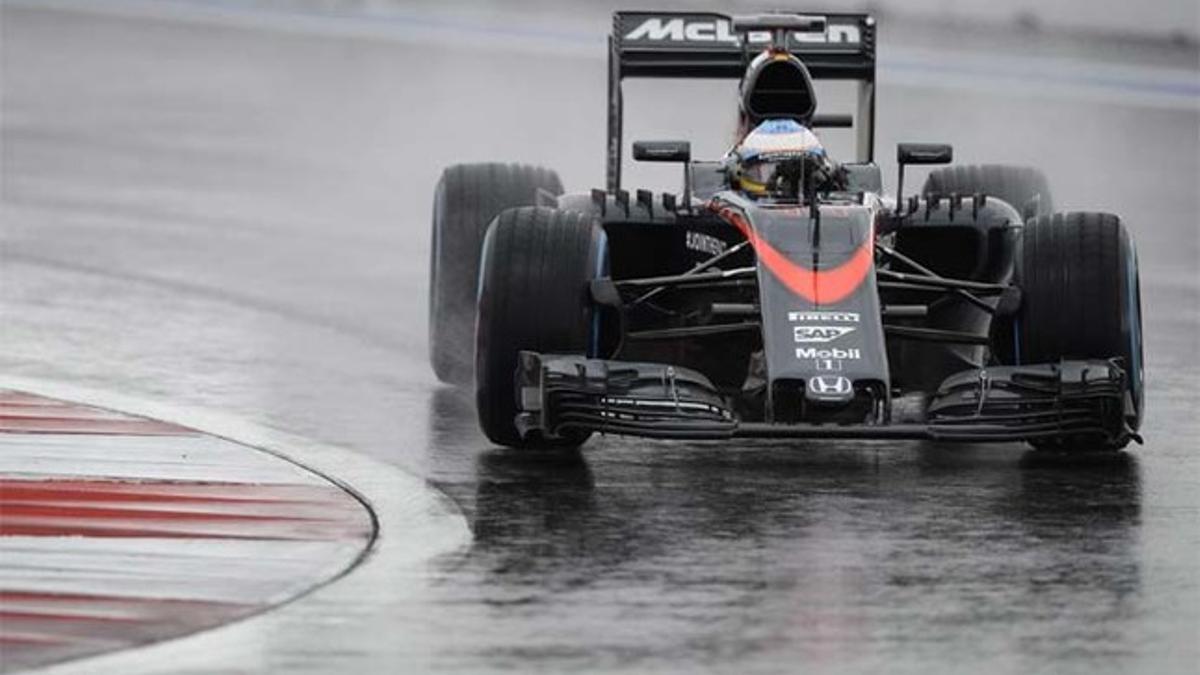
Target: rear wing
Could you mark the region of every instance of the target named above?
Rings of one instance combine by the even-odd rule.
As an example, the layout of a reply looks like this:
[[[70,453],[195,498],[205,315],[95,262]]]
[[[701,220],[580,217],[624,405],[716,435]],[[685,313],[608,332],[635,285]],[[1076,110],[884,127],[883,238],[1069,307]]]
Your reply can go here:
[[[609,39],[607,186],[613,192],[620,188],[623,116],[622,81],[627,77],[690,78],[741,78],[750,59],[773,41],[770,31],[749,31],[744,44],[733,29],[731,17],[715,13],[679,12],[616,12],[613,16],[613,32]],[[859,82],[856,124],[858,161],[872,161],[874,140],[875,20],[868,14],[826,14],[817,16],[793,15],[822,30],[792,31],[786,37],[787,46],[806,66],[814,79],[850,80]]]

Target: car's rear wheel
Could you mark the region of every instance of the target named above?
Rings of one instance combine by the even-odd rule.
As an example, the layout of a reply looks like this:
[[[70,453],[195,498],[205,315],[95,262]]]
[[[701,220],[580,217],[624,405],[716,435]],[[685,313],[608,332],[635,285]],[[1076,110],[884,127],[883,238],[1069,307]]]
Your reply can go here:
[[[455,165],[445,170],[436,187],[432,226],[429,301],[429,339],[431,364],[440,381],[463,385],[472,382],[472,350],[480,251],[487,228],[497,214],[508,208],[536,204],[539,189],[555,196],[562,193],[561,181],[553,171],[538,167],[498,163]]]
[[[1041,171],[1032,167],[1001,165],[964,165],[936,169],[930,173],[925,183],[923,194],[956,194],[967,195],[979,193],[995,197],[1008,203],[1026,218],[1053,214],[1053,202],[1047,179]]]
[[[1140,425],[1144,404],[1144,380],[1140,293],[1137,259],[1133,241],[1118,217],[1102,213],[1062,213],[1032,219],[1023,227],[1015,281],[1022,292],[1022,305],[1012,324],[1014,360],[1018,363],[1052,363],[1064,359],[1118,359],[1127,375],[1127,391],[1131,405],[1126,414],[1126,425],[1135,431]],[[1118,449],[1128,443],[1128,438],[1099,448],[1089,439],[1068,439],[1034,444],[1043,447],[1073,450]]]
[[[607,242],[604,231],[591,215],[540,207],[504,210],[490,226],[483,248],[476,329],[476,401],[480,425],[489,439],[500,445],[522,448],[554,448],[578,446],[588,438],[588,433],[568,433],[556,438],[547,438],[535,433],[522,438],[515,423],[519,393],[515,384],[518,352],[526,350],[547,354],[559,353],[586,354],[594,350],[598,323],[589,291],[589,282],[608,273]]]

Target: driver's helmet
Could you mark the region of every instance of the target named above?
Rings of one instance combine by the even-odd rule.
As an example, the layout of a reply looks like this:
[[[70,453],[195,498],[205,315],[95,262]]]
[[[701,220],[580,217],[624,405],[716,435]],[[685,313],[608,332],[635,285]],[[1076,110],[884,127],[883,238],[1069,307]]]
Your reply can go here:
[[[764,196],[771,190],[771,181],[782,163],[809,157],[825,157],[825,150],[817,136],[805,126],[792,119],[775,119],[764,121],[751,131],[731,153],[734,184],[737,188],[753,196]]]

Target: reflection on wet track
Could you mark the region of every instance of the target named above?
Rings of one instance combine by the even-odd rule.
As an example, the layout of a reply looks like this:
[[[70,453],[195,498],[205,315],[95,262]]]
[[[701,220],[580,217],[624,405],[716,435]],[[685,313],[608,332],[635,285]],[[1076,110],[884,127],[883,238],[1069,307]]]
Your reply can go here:
[[[970,79],[889,57],[889,50],[935,50],[946,36],[923,26],[884,26],[881,57],[895,79],[880,83],[880,148],[908,140],[950,141],[963,161],[1033,162],[1046,168],[1060,206],[1123,212],[1138,240],[1147,326],[1148,444],[1112,461],[1047,463],[1016,445],[952,447],[915,443],[675,443],[596,438],[575,456],[528,456],[491,448],[476,429],[471,393],[436,386],[425,361],[425,269],[429,196],[443,164],[498,158],[554,165],[573,190],[602,183],[604,58],[583,48],[545,54],[491,38],[480,54],[444,49],[430,57],[431,38],[350,35],[6,7],[0,29],[3,68],[0,370],[209,408],[371,455],[428,479],[461,506],[476,537],[469,550],[410,572],[369,564],[327,589],[345,591],[295,603],[254,640],[252,669],[294,672],[569,670],[648,672],[888,671],[1194,672],[1200,653],[1200,468],[1196,354],[1200,353],[1199,111],[1188,91],[1143,95],[1093,82],[1070,88],[1045,83],[1070,71],[1048,73],[1030,93],[980,68]],[[730,114],[656,89],[630,87],[630,135],[715,138]],[[959,70],[1019,52],[1033,60],[1054,37],[992,35],[991,49],[955,66]],[[1138,68],[1197,71],[1169,47],[1145,47]],[[1075,63],[1113,58],[1111,52],[1073,42]],[[670,185],[676,171],[644,177]]]
[[[472,580],[470,600],[493,608],[512,607],[539,627],[515,645],[476,643],[488,657],[518,660],[533,642],[568,666],[610,659],[615,663],[659,662],[664,667],[733,657],[755,669],[797,660],[873,670],[907,666],[916,652],[935,658],[939,649],[966,643],[998,669],[1023,668],[1047,658],[1061,660],[1089,643],[1119,654],[1136,648],[1141,571],[1138,557],[1141,489],[1137,460],[1128,454],[1067,467],[1014,448],[950,448],[916,443],[904,448],[774,444],[745,447],[649,443],[644,447],[615,447],[603,440],[595,453],[540,457],[503,450],[484,451],[475,461],[470,515],[477,543],[458,574]],[[474,438],[467,402],[453,391],[436,391],[431,412],[436,447],[457,447]],[[609,647],[590,643],[596,636],[563,634],[563,625],[583,607],[603,626],[616,625]],[[600,470],[591,467],[590,454],[604,455]]]

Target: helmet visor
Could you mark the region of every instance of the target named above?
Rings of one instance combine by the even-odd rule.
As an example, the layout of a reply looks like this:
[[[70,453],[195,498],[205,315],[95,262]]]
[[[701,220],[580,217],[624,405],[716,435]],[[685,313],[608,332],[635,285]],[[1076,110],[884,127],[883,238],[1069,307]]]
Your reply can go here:
[[[775,163],[768,161],[757,161],[745,164],[741,168],[740,175],[746,189],[752,189],[758,191],[765,190],[768,182],[774,173]]]

